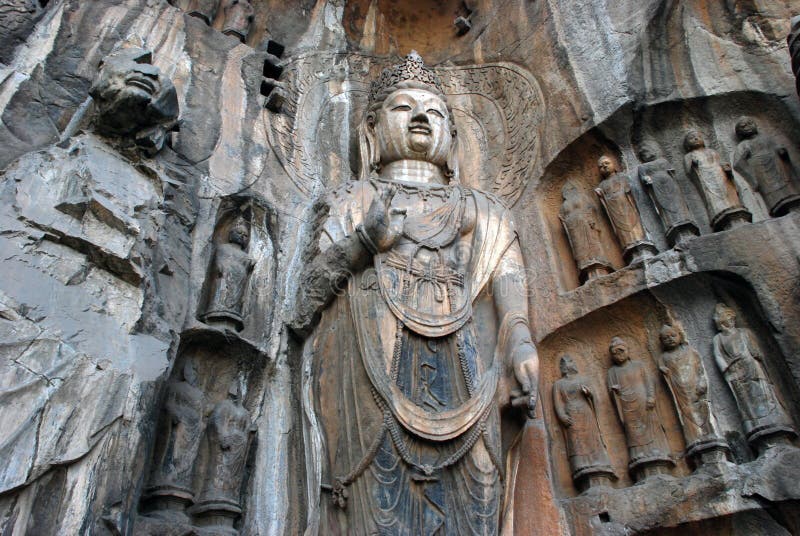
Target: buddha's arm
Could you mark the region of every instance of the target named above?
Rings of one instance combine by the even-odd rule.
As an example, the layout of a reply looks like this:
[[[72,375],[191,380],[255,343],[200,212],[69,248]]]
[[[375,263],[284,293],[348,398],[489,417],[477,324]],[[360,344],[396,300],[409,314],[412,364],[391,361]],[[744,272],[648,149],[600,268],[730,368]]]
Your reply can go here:
[[[539,372],[538,354],[532,338],[528,324],[528,297],[526,275],[519,244],[516,239],[505,252],[494,273],[492,283],[492,289],[497,316],[503,322],[513,322],[508,335],[507,354],[523,393],[529,400],[529,408],[531,412],[536,400]]]

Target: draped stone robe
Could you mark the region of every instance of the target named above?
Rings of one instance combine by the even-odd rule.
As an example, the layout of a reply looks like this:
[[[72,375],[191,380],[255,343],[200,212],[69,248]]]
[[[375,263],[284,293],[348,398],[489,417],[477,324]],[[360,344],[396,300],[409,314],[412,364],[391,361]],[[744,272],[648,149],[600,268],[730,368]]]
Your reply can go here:
[[[507,208],[491,195],[458,186],[441,187],[399,183],[395,197],[434,207],[420,214],[408,211],[403,238],[388,252],[376,255],[372,266],[349,276],[346,287],[324,311],[312,337],[312,364],[304,391],[308,443],[320,445],[318,485],[323,488],[319,534],[496,534],[499,530],[503,496],[501,444],[496,387],[506,361],[505,339],[508,329],[498,329],[492,301],[483,293],[503,256],[520,251]],[[332,194],[321,248],[354,233],[376,193],[376,181],[349,183]],[[314,474],[308,492],[314,493]]]

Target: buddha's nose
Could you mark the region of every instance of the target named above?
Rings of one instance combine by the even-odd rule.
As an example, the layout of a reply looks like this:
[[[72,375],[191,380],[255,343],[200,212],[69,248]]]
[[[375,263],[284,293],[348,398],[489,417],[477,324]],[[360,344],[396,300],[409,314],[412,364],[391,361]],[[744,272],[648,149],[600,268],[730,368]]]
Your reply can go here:
[[[149,64],[144,63],[140,64],[136,64],[135,71],[149,78],[158,79],[160,74],[160,70],[156,66]]]

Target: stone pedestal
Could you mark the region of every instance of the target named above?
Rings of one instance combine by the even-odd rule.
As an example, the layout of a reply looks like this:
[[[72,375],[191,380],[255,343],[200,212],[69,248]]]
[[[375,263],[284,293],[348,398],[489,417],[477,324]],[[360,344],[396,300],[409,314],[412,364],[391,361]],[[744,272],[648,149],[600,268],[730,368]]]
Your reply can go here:
[[[712,219],[711,224],[712,228],[716,231],[721,231],[733,229],[752,221],[752,215],[749,210],[741,206],[729,208],[723,211],[718,214]]]

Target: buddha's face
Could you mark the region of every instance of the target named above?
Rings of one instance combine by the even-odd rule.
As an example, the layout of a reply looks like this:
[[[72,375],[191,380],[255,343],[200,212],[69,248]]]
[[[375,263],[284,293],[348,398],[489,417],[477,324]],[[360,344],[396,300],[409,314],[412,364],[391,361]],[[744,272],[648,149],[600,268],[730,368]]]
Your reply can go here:
[[[562,356],[560,363],[560,371],[563,377],[565,377],[573,374],[577,374],[577,368],[573,359],[571,356]]]
[[[701,148],[705,146],[704,140],[702,136],[699,131],[693,130],[687,133],[685,137],[684,144],[686,151],[689,151]]]
[[[423,160],[442,167],[446,164],[452,141],[452,135],[447,106],[443,99],[431,92],[420,89],[401,89],[393,92],[385,100],[375,116],[374,123],[370,126],[374,131],[382,165],[401,160]]]
[[[602,156],[598,161],[598,167],[602,176],[606,177],[612,174],[617,170],[612,160],[608,157]]]
[[[729,310],[724,310],[717,316],[716,321],[717,326],[719,330],[732,330],[735,326],[735,322],[736,318],[735,313]]]
[[[651,144],[645,144],[640,147],[639,153],[639,158],[641,162],[646,163],[656,160],[657,156],[657,151]]]
[[[620,365],[624,363],[628,360],[628,350],[626,344],[620,341],[612,343],[610,347],[610,352],[612,359],[615,364]]]
[[[664,326],[660,333],[660,338],[662,345],[665,349],[671,349],[675,348],[680,345],[681,341],[681,336],[677,329],[671,326]]]
[[[151,53],[141,48],[129,48],[117,51],[106,57],[101,65],[99,73],[90,91],[97,109],[99,126],[110,133],[120,134],[135,133],[147,128],[174,121],[178,114],[178,102],[175,88],[171,81],[161,73],[159,69],[151,64]]]
[[[243,249],[247,248],[249,241],[250,236],[250,232],[247,226],[242,224],[238,224],[233,226],[229,233],[229,242],[238,245]]]
[[[758,130],[757,126],[755,122],[752,118],[748,117],[742,117],[737,123],[735,129],[738,136],[742,139],[748,139],[753,137],[758,134]]]

